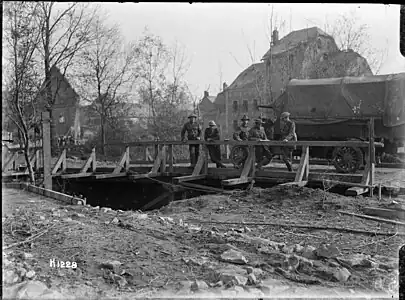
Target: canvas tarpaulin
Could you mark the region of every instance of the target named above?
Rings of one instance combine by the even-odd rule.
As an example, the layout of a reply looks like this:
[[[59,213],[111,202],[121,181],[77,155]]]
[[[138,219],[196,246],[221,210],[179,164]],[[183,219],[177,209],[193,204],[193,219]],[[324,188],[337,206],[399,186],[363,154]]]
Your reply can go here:
[[[365,118],[370,117],[383,118],[384,126],[391,127],[401,125],[405,123],[405,113],[404,109],[405,101],[405,73],[398,74],[373,76],[365,77],[351,77],[305,80],[291,80],[287,87],[286,91],[277,101],[276,107],[284,111],[289,111],[294,119],[300,123],[313,124],[330,124],[342,122],[344,118],[350,119],[355,118]]]

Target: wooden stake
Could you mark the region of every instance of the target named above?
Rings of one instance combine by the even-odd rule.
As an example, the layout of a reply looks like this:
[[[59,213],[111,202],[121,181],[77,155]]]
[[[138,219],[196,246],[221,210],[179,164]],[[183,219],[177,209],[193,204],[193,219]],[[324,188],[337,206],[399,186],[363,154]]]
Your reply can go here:
[[[43,163],[44,181],[44,185],[45,189],[46,189],[52,190],[52,185],[51,162],[51,140],[50,123],[51,121],[49,112],[43,112],[41,116],[42,118],[42,146],[43,152],[42,150],[43,158]]]

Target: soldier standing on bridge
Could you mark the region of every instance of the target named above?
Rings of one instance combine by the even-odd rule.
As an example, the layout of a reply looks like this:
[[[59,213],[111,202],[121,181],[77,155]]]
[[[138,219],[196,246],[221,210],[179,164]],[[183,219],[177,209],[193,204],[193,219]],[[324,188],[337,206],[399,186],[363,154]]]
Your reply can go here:
[[[242,122],[241,126],[237,128],[237,129],[233,135],[233,139],[237,141],[247,141],[248,139],[248,133],[250,129],[248,125],[249,119],[246,115],[244,115],[241,120]]]
[[[181,140],[186,143],[185,134],[187,131],[187,138],[189,141],[196,140],[200,140],[201,138],[202,131],[200,126],[196,121],[197,117],[194,113],[187,118],[189,118],[189,122],[185,123],[183,127],[181,133]],[[199,152],[199,146],[198,144],[196,145],[189,145],[191,167],[194,168],[198,160]]]
[[[226,167],[221,161],[221,152],[220,145],[207,145],[207,146],[211,160],[215,163],[217,168],[226,168]],[[215,122],[213,120],[209,122],[209,127],[205,129],[204,136],[204,140],[208,142],[215,141],[219,141],[220,139],[220,134],[218,129],[216,126]]]
[[[280,125],[281,137],[282,141],[286,142],[289,141],[297,141],[297,136],[295,130],[295,122],[294,122],[289,119],[290,113],[288,112],[283,112],[281,115]],[[282,151],[283,153],[282,158],[287,167],[290,172],[292,171],[292,167],[290,159],[292,152],[295,148],[295,146],[293,147],[282,147]]]
[[[269,164],[272,159],[273,156],[268,147],[263,145],[264,146],[255,146],[255,151],[256,161],[258,161],[257,166],[258,170],[259,169],[263,166]],[[263,124],[262,119],[259,118],[255,120],[255,124],[253,128],[249,130],[249,139],[250,141],[254,141],[267,140],[267,138],[266,134],[262,125]]]

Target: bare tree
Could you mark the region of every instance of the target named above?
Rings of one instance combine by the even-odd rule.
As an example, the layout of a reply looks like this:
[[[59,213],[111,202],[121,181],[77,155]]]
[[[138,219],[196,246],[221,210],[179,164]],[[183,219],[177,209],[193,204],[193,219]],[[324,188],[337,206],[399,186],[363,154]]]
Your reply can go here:
[[[358,53],[366,58],[370,67],[374,74],[378,74],[387,57],[387,48],[382,48],[378,49],[371,46],[370,41],[369,26],[359,21],[360,19],[355,10],[348,13],[343,14],[334,22],[331,25],[326,18],[324,30],[334,38],[339,49],[343,51],[352,50]]]
[[[51,85],[51,70],[52,66],[56,66],[60,69],[63,77],[72,65],[77,54],[93,39],[92,34],[91,25],[98,11],[97,7],[90,9],[90,4],[76,3],[38,2],[39,8],[39,12],[37,18],[37,25],[41,35],[41,56],[43,61],[44,83],[46,96],[47,108],[49,110],[51,118],[51,139],[53,144],[55,142],[54,133],[54,125],[52,115],[53,107],[56,97],[59,84],[53,89]]]
[[[168,80],[170,81],[170,87],[169,91],[171,95],[170,94],[170,99],[172,103],[177,105],[180,104],[185,104],[178,102],[184,100],[179,93],[183,92],[187,89],[181,89],[181,85],[185,85],[184,78],[185,74],[187,73],[189,69],[191,64],[191,60],[187,57],[184,45],[180,45],[179,41],[175,41],[172,47],[169,51],[170,60],[169,61],[169,67],[171,71],[168,76]]]
[[[84,71],[80,74],[82,94],[85,101],[90,103],[91,107],[100,119],[100,131],[103,154],[105,154],[106,134],[106,129],[107,123],[114,126],[119,109],[128,98],[137,77],[137,73],[136,64],[139,52],[138,49],[134,43],[125,44],[124,40],[118,26],[107,26],[100,17],[94,21],[91,27],[93,34],[92,40],[81,53],[81,60]]]
[[[152,128],[152,135],[157,139],[159,135],[159,130],[157,122],[157,112],[159,104],[162,100],[165,89],[167,70],[170,60],[170,53],[167,47],[163,42],[161,38],[152,34],[146,29],[143,36],[139,42],[140,55],[139,68],[139,75],[140,83],[138,91],[143,103],[148,105],[149,111],[149,121],[148,128]]]
[[[168,47],[160,37],[154,35],[146,30],[138,45],[140,50],[139,83],[138,91],[143,103],[147,104],[149,108],[149,122],[148,127],[155,139],[166,138],[174,138],[179,132],[184,117],[182,115],[190,103],[189,89],[184,79],[184,77],[189,68],[191,62],[188,58],[186,54],[185,48],[176,41],[172,47]]]
[[[35,57],[40,39],[34,20],[38,12],[38,3],[30,2],[7,2],[4,6],[4,10],[6,19],[4,37],[6,42],[5,44],[10,55],[8,63],[10,73],[7,77],[8,81],[7,85],[8,89],[6,97],[7,103],[6,108],[8,117],[14,124],[17,128],[18,132],[20,145],[23,149],[31,183],[35,183],[35,175],[30,160],[30,131],[34,129],[38,129],[38,120],[36,112],[36,105],[35,101],[39,91],[40,76],[36,71],[38,66]]]

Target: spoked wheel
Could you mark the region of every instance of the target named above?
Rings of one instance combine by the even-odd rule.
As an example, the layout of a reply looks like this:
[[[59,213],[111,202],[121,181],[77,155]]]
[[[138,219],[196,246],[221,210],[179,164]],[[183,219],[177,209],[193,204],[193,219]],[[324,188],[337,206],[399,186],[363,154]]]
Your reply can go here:
[[[231,162],[233,163],[234,167],[239,169],[240,168],[242,167],[244,162],[247,158],[248,154],[248,148],[247,150],[246,146],[234,146],[231,150],[230,156],[231,158]]]
[[[354,173],[362,166],[363,162],[363,154],[360,148],[346,147],[338,147],[334,149],[332,157],[333,157],[333,163],[337,171],[341,173]]]

